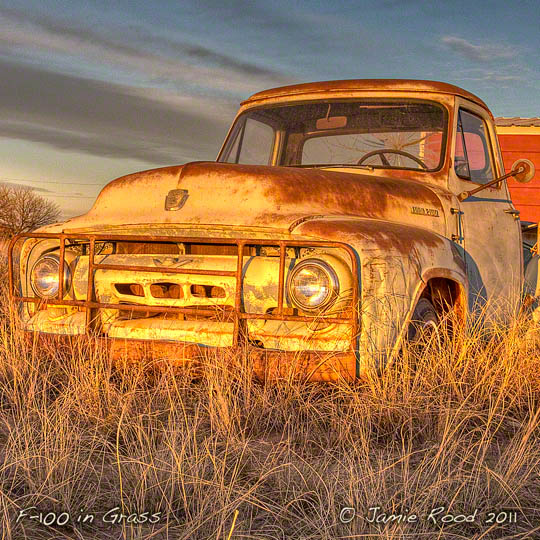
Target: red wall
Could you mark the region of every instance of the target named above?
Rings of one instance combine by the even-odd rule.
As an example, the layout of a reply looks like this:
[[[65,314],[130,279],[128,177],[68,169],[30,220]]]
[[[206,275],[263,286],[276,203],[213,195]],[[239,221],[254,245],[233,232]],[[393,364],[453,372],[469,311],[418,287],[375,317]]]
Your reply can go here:
[[[524,221],[540,222],[540,134],[534,134],[528,135],[522,134],[500,134],[498,136],[502,152],[505,170],[509,172],[514,161],[520,158],[526,158],[532,161],[536,168],[536,172],[535,176],[531,182],[526,184],[521,184],[517,182],[512,178],[508,178],[508,184],[513,202],[516,208],[521,211],[520,219]]]

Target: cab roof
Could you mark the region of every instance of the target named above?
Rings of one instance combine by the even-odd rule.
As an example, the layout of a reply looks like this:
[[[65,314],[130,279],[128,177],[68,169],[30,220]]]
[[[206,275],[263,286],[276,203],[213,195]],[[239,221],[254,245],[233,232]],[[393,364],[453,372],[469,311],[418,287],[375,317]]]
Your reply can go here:
[[[246,105],[268,99],[284,98],[316,93],[327,94],[328,98],[332,94],[356,92],[382,91],[395,92],[425,92],[455,95],[465,98],[489,110],[486,104],[479,98],[473,94],[459,87],[446,83],[436,81],[401,79],[351,79],[347,80],[341,80],[313,82],[279,87],[262,91],[254,94],[241,104]]]

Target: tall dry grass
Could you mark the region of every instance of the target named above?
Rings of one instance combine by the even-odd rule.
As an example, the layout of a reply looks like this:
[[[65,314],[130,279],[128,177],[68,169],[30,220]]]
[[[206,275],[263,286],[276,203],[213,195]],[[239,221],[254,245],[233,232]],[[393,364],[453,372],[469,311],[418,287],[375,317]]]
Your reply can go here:
[[[143,366],[113,367],[99,346],[77,344],[70,350],[42,347],[25,339],[12,310],[4,300],[0,324],[0,518],[4,538],[155,539],[301,538],[306,539],[364,538],[540,538],[540,429],[539,425],[540,361],[535,341],[523,342],[530,325],[526,317],[516,318],[511,325],[488,329],[473,326],[451,342],[428,350],[406,350],[402,358],[381,375],[359,384],[318,385],[289,380],[263,385],[252,380],[248,358],[238,358],[237,369],[226,369],[232,359],[209,357],[202,376],[194,372],[144,371]],[[104,512],[116,508],[125,515],[160,512],[158,523],[103,523]],[[414,523],[370,523],[364,518],[375,505],[387,513],[407,512],[419,516]],[[452,514],[478,515],[469,522],[437,524],[426,518],[433,509],[443,506]],[[49,527],[28,516],[40,512],[68,512],[71,520],[67,526]],[[517,524],[485,524],[489,511],[516,511]],[[340,510],[345,507],[355,508],[357,515],[347,523],[340,522]],[[95,514],[93,523],[76,523],[78,515]]]

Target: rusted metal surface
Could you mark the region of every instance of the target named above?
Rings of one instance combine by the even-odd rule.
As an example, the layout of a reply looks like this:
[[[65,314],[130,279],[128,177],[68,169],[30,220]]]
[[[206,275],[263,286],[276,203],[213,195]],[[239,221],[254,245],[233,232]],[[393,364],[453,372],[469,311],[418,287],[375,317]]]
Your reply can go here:
[[[226,363],[232,369],[236,369],[247,360],[256,378],[262,381],[272,381],[281,378],[294,378],[316,382],[335,382],[344,379],[350,381],[355,380],[356,360],[353,352],[334,353],[311,351],[297,351],[293,352],[264,350],[249,345],[242,349],[223,347],[206,347],[193,343],[171,342],[128,339],[100,338],[96,340],[88,341],[86,336],[75,336],[44,334],[38,334],[39,342],[58,351],[64,349],[69,352],[77,342],[83,340],[92,345],[96,343],[106,351],[114,364],[119,365],[146,362],[148,367],[154,369],[187,368],[195,370],[205,364],[213,363],[217,360],[221,363]],[[27,338],[32,340],[32,334],[28,333]]]
[[[237,243],[238,250],[237,257],[237,266],[235,276],[236,285],[235,290],[235,318],[233,336],[233,345],[238,347],[239,343],[241,330],[241,323],[242,321],[240,316],[242,304],[242,288],[243,284],[242,281],[243,259],[243,249],[245,244],[244,240]]]
[[[237,253],[236,271],[213,270],[199,271],[192,269],[165,267],[155,268],[142,266],[121,264],[108,264],[95,261],[96,242],[169,242],[173,241],[187,243],[192,240],[200,241],[200,238],[172,237],[152,237],[140,236],[136,238],[124,235],[73,235],[42,233],[28,233],[19,235],[18,239],[29,238],[58,239],[60,246],[65,246],[67,241],[85,241],[89,244],[87,287],[84,299],[75,300],[65,299],[58,294],[56,299],[46,301],[47,306],[79,307],[85,309],[86,331],[91,333],[96,330],[97,310],[117,310],[148,313],[180,313],[187,316],[205,314],[214,315],[216,311],[173,306],[125,304],[95,301],[95,273],[102,270],[113,270],[128,273],[146,272],[166,274],[185,274],[234,277],[235,281],[234,316],[234,329],[232,333],[232,347],[239,347],[243,336],[246,332],[244,322],[252,320],[281,321],[314,323],[321,315],[304,315],[284,314],[283,305],[284,297],[283,293],[286,250],[290,247],[311,247],[340,248],[349,255],[354,289],[351,306],[343,316],[325,316],[324,321],[328,324],[345,324],[350,329],[349,338],[349,350],[355,355],[358,323],[358,317],[355,307],[358,301],[358,271],[355,251],[348,245],[338,242],[303,241],[297,240],[281,240],[273,242],[263,239],[205,239],[209,243],[236,245]],[[243,310],[242,297],[244,258],[245,245],[261,245],[265,246],[273,244],[279,248],[278,303],[276,313],[250,313]],[[43,304],[43,300],[36,297],[18,296],[11,285],[10,293],[16,300],[28,303]],[[13,265],[9,265],[10,284],[13,283]],[[60,264],[65,265],[64,256]]]
[[[64,283],[65,261],[65,238],[60,238],[59,259],[59,283],[58,298],[64,298]]]
[[[54,232],[68,232],[81,228],[90,228],[106,223],[110,225],[159,223],[164,224],[201,225],[235,227],[263,227],[285,231],[295,222],[313,214],[335,214],[356,215],[418,224],[418,219],[410,215],[412,206],[426,206],[441,210],[441,201],[432,186],[418,180],[421,174],[414,170],[405,172],[386,170],[370,176],[363,171],[350,172],[204,162],[194,162],[181,167],[143,172],[122,179],[122,188],[104,188],[89,213],[55,228]],[[191,197],[179,212],[167,212],[160,206],[170,183],[190,190]],[[125,196],[124,190],[134,191],[141,195],[136,198]],[[432,227],[427,218],[424,225]],[[214,195],[210,198],[206,195],[210,192]]]
[[[179,274],[202,275],[212,276],[216,275],[221,276],[236,276],[236,272],[190,269],[190,270],[179,268],[167,268],[164,270],[161,268],[156,268],[131,265],[122,265],[121,270],[137,272],[147,272]],[[100,264],[95,266],[96,268],[114,270],[119,269],[117,265]]]
[[[86,297],[86,323],[87,331],[92,331],[92,324],[94,320],[92,312],[92,308],[97,306],[93,305],[94,301],[94,275],[95,265],[94,261],[95,249],[95,237],[89,237],[89,242],[88,283]],[[60,302],[63,298],[58,295],[58,299]],[[65,238],[61,238],[61,242],[65,242]]]
[[[486,320],[500,316],[502,312],[511,313],[519,301],[524,282],[522,237],[520,224],[509,211],[515,211],[507,184],[515,180],[501,181],[462,201],[458,201],[454,206],[462,213],[455,216],[460,218],[463,239],[458,246],[465,256],[468,290],[468,307],[473,315],[482,310]],[[487,175],[483,182],[474,182],[459,176],[454,168],[449,169],[448,180],[448,191],[457,195],[465,191],[470,191],[505,173],[502,158],[498,150],[496,129],[491,116],[484,108],[457,95],[455,101],[455,110],[464,110],[473,115],[483,126],[488,154],[491,176]],[[458,137],[458,119],[456,114],[452,128],[453,142],[450,151],[455,153]]]
[[[277,314],[279,317],[283,316],[283,305],[284,287],[284,283],[286,248],[285,244],[280,244],[280,258],[278,282],[278,301]]]
[[[445,237],[427,229],[408,225],[362,218],[336,217],[327,217],[304,222],[296,228],[299,234],[338,239],[356,247],[361,264],[362,285],[359,303],[361,310],[360,355],[365,359],[371,359],[374,364],[383,363],[397,353],[400,346],[403,330],[417,299],[431,279],[440,277],[457,284],[466,292],[467,276],[463,259],[456,255],[454,243]]]
[[[453,96],[458,95],[478,104],[489,110],[486,104],[477,96],[459,87],[443,82],[420,80],[394,79],[353,79],[347,80],[324,81],[285,86],[258,92],[242,103],[242,105],[249,105],[256,102],[277,98],[287,100],[295,96],[302,96],[308,94],[324,94],[318,98],[323,99],[335,98],[336,94],[353,92],[357,94],[372,92],[383,92],[390,96],[392,92],[423,93],[438,93]]]
[[[360,172],[350,173],[316,169],[302,169],[219,163],[190,163],[183,167],[179,183],[192,185],[197,182],[207,182],[217,179],[234,196],[232,181],[236,182],[235,188],[237,193],[244,195],[244,189],[255,190],[254,202],[261,200],[273,203],[271,208],[287,206],[292,207],[290,213],[305,212],[306,207],[312,209],[312,214],[324,209],[325,214],[332,211],[347,214],[362,215],[368,217],[383,217],[385,212],[394,206],[397,211],[404,204],[422,201],[434,205],[440,205],[438,198],[425,184],[410,182],[389,177],[374,177]],[[255,175],[260,175],[264,170],[264,180],[254,186],[251,180]],[[278,218],[278,214],[270,214],[272,219]]]
[[[402,224],[397,224],[362,218],[332,217],[323,218],[303,222],[297,229],[299,233],[315,237],[326,236],[345,239],[349,242],[362,245],[373,244],[381,251],[387,253],[395,252],[405,256],[409,255],[414,249],[434,250],[442,248],[446,241],[444,237],[431,230],[419,227]]]

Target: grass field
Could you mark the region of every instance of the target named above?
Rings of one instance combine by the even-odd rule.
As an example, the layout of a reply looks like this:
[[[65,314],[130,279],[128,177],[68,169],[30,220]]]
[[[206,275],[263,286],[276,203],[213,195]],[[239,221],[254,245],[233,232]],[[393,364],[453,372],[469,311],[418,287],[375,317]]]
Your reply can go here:
[[[357,384],[318,385],[286,380],[267,386],[252,380],[248,358],[229,359],[209,357],[201,374],[144,371],[143,367],[113,368],[100,348],[82,345],[70,351],[39,347],[25,339],[6,300],[0,307],[0,519],[4,538],[136,539],[268,539],[407,538],[436,539],[540,538],[540,358],[536,344],[522,339],[530,325],[525,317],[506,327],[486,329],[470,327],[459,340],[421,354],[405,350],[403,359],[377,378]],[[406,514],[411,522],[369,523],[383,514]],[[41,512],[45,523],[55,518],[66,526],[48,526],[33,518]],[[235,370],[223,367],[235,362]]]

